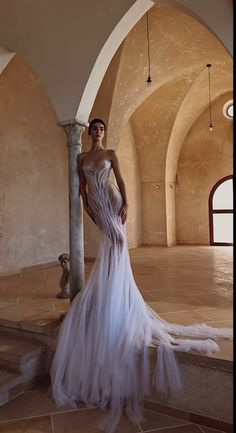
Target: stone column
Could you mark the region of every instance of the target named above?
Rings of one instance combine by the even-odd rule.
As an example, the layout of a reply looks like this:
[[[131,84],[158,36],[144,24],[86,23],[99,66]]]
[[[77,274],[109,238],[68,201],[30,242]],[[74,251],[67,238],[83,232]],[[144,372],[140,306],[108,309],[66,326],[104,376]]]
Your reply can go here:
[[[84,251],[83,228],[83,212],[81,199],[79,195],[79,180],[77,166],[77,157],[81,150],[81,137],[83,132],[88,124],[74,119],[75,120],[63,121],[58,124],[63,127],[67,135],[68,154],[69,172],[69,241],[70,249],[69,253],[70,259],[70,299],[73,300],[76,295],[84,286]]]

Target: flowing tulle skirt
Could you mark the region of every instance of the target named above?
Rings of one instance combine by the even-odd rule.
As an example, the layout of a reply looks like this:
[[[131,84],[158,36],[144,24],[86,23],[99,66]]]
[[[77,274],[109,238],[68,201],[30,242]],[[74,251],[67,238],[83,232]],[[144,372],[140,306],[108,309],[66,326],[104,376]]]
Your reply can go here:
[[[177,392],[181,390],[181,379],[175,357],[175,350],[188,351],[194,349],[200,352],[210,353],[218,350],[218,345],[210,338],[232,338],[232,329],[215,329],[203,324],[196,324],[189,326],[183,326],[166,322],[145,303],[135,283],[131,268],[125,235],[123,243],[115,243],[105,236],[103,236],[99,253],[91,272],[84,290],[77,294],[62,324],[58,337],[58,343],[51,370],[52,387],[54,399],[58,405],[73,405],[80,400],[90,407],[98,407],[109,410],[99,427],[109,433],[114,433],[120,417],[124,408],[132,421],[137,423],[142,420],[142,403],[144,396],[150,394],[150,382],[149,349],[152,345],[157,345],[157,361],[154,373],[154,381],[158,390],[162,392]],[[192,339],[182,339],[176,338],[172,334],[195,337]],[[204,338],[200,342],[197,338]]]

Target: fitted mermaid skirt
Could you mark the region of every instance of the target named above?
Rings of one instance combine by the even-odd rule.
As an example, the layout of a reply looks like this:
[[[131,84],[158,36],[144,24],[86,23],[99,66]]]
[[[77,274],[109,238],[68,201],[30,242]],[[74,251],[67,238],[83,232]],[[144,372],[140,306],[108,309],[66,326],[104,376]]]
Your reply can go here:
[[[87,165],[83,167],[89,189],[88,194],[89,205],[92,210],[97,225],[101,232],[101,242],[100,249],[84,289],[77,294],[61,326],[51,370],[51,377],[53,396],[58,405],[74,405],[79,401],[86,403],[88,407],[100,407],[108,412],[98,427],[108,433],[114,433],[124,407],[130,419],[135,423],[142,421],[142,403],[144,396],[150,393],[150,377],[149,354],[151,346],[157,346],[157,360],[154,372],[154,381],[158,390],[162,392],[177,392],[181,390],[181,379],[175,357],[175,350],[183,351],[196,350],[200,352],[211,353],[220,349],[214,340],[218,338],[232,338],[232,330],[227,328],[222,329],[212,328],[204,324],[185,326],[166,322],[145,303],[136,285],[131,268],[124,226],[119,215],[122,204],[121,192],[109,181],[109,173],[111,169],[111,162],[105,161],[97,167]]]

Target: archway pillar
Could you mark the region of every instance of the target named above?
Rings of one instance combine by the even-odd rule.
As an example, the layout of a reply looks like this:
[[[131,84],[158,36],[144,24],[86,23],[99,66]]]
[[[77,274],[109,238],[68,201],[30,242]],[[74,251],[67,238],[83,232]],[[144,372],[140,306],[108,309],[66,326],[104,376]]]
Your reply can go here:
[[[82,144],[81,139],[83,132],[88,125],[87,123],[76,119],[59,122],[59,126],[62,126],[67,136],[68,156],[69,172],[69,238],[70,272],[70,299],[73,300],[76,295],[84,286],[84,250],[83,227],[83,212],[81,199],[79,193],[79,179],[77,167],[77,158],[81,151]]]

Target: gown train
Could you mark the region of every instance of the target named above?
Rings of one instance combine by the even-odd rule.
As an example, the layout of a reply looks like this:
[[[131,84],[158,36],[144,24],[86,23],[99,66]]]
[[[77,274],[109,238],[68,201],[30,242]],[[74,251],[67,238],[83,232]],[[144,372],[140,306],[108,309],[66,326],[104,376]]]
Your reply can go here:
[[[135,423],[142,421],[142,403],[144,396],[150,394],[150,383],[149,348],[154,345],[157,349],[157,359],[152,380],[158,391],[178,393],[181,389],[181,379],[174,351],[188,351],[193,350],[207,354],[220,350],[214,339],[232,338],[232,329],[226,328],[221,329],[209,327],[205,324],[183,325],[169,323],[162,319],[144,300],[136,285],[131,268],[124,226],[119,215],[122,204],[122,198],[118,188],[108,180],[112,162],[104,161],[97,166],[84,165],[83,169],[88,185],[88,201],[102,236],[100,249],[84,289],[77,294],[61,326],[58,336],[57,346],[51,369],[51,381],[54,400],[59,405],[75,405],[80,400],[90,407],[99,407],[107,412],[98,427],[107,433],[114,433],[124,408],[130,419]]]

